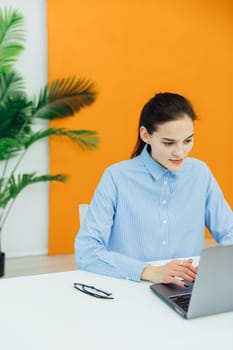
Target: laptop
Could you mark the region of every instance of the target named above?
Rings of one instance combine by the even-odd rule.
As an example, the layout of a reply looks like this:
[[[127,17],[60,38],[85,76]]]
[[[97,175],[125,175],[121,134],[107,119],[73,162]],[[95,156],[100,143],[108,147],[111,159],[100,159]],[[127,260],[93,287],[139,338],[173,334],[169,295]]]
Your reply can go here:
[[[233,311],[233,245],[226,246],[220,246],[204,249],[200,257],[197,273],[194,284],[185,281],[188,286],[187,289],[173,284],[154,284],[150,286],[153,292],[157,295],[176,311],[179,314],[185,318],[190,319],[215,314],[231,311]]]

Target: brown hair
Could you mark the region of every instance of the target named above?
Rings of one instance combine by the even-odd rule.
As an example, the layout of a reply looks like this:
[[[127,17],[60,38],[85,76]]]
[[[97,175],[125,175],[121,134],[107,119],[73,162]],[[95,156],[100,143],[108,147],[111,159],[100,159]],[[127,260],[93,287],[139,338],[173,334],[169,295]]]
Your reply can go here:
[[[197,118],[191,103],[184,97],[178,94],[166,92],[163,93],[158,93],[148,101],[142,109],[139,121],[138,130],[138,134],[136,143],[132,153],[131,158],[138,156],[141,152],[145,145],[145,142],[141,139],[140,135],[140,131],[141,125],[145,127],[150,135],[157,130],[158,125],[171,121],[173,121],[182,118],[184,114],[191,118],[194,122]]]

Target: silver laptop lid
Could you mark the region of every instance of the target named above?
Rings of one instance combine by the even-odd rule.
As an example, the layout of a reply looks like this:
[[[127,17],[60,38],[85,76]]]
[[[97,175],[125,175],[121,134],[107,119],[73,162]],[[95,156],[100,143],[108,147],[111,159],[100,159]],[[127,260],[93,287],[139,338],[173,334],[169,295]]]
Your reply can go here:
[[[194,284],[191,298],[187,315],[187,318],[191,318],[220,313],[229,311],[233,311],[233,244],[228,246],[221,246],[205,249],[201,255],[196,279]]]

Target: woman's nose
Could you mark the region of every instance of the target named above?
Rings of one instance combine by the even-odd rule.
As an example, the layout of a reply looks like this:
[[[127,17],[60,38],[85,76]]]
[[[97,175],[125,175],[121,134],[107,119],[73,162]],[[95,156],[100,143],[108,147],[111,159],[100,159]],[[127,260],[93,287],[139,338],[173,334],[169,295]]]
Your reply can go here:
[[[185,154],[185,152],[183,148],[181,147],[178,148],[173,151],[173,155],[177,158],[183,158]]]

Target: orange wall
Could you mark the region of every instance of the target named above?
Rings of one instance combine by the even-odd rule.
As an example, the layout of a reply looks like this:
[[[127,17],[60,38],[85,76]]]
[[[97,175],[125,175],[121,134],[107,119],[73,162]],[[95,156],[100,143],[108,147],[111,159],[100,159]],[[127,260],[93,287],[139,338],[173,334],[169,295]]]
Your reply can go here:
[[[93,129],[99,132],[101,139],[100,150],[84,152],[68,142],[53,139],[50,144],[50,168],[51,173],[64,172],[70,174],[70,181],[65,185],[53,182],[50,189],[50,209],[49,254],[73,253],[73,241],[79,226],[77,211],[77,204],[89,201],[104,169],[109,165],[120,160],[128,158],[135,141],[138,117],[143,105],[156,91],[171,91],[183,94],[192,101],[200,118],[196,126],[195,148],[192,155],[206,161],[213,171],[232,207],[233,205],[232,187],[233,173],[232,157],[233,141],[233,118],[231,104],[233,100],[233,16],[233,0],[144,0],[91,0],[85,1],[69,0],[63,1],[47,0],[48,14],[48,27],[49,79],[73,75],[85,77],[95,81],[98,87],[99,95],[95,104],[81,111],[76,117],[66,121],[56,122],[56,126]]]

